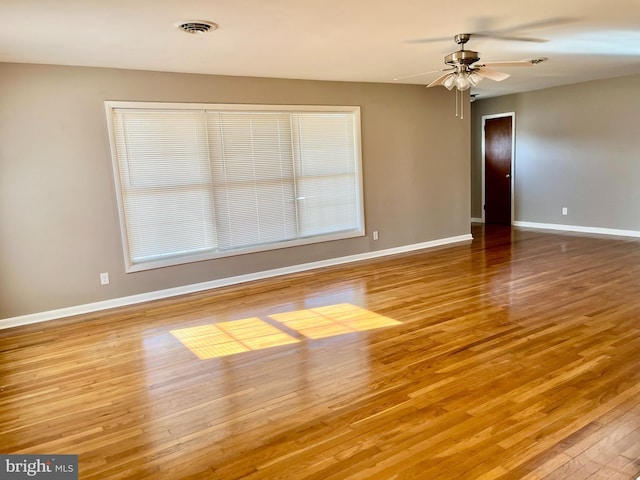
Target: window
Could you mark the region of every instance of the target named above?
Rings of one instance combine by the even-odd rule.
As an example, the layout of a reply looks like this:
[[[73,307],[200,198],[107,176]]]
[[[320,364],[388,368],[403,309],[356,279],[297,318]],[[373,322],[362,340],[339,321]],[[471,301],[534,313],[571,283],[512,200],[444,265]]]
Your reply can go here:
[[[125,102],[106,102],[127,272],[225,256],[363,235],[364,229],[358,107],[313,107],[230,105],[158,104]]]

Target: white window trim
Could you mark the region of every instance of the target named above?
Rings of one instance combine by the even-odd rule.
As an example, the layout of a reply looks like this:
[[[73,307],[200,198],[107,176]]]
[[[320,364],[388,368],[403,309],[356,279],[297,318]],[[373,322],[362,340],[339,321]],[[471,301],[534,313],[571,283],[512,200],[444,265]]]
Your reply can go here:
[[[221,258],[332,241],[365,236],[363,183],[360,111],[360,106],[288,105],[231,104],[185,103],[110,101],[105,101],[105,106],[112,158],[112,163],[119,216],[122,243],[126,272],[128,273]],[[196,253],[169,257],[137,263],[132,262],[128,244],[121,181],[116,150],[116,141],[113,120],[113,109],[168,109],[166,108],[186,110],[254,111],[307,112],[322,112],[351,113],[355,116],[354,129],[354,148],[356,157],[355,174],[357,184],[358,222],[359,228],[347,231],[261,245],[224,252],[214,252]]]

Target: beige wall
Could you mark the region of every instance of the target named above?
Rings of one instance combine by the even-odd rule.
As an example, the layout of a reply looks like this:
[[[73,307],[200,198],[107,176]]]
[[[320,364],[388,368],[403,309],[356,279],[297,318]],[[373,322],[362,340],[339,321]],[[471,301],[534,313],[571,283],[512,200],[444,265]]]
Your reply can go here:
[[[595,81],[476,101],[472,105],[472,217],[482,217],[481,178],[482,161],[481,148],[483,115],[511,112],[516,113],[515,198],[515,221],[634,231],[640,231],[640,97],[640,75],[612,79]],[[569,214],[562,216],[562,207],[567,207]]]
[[[58,66],[0,64],[0,307],[0,318],[7,318],[326,259],[419,243],[469,233],[469,151],[470,147],[469,122],[455,118],[452,92],[416,86],[242,78]],[[361,105],[365,204],[366,237],[240,256],[128,274],[124,270],[104,105],[105,100],[243,103]],[[110,272],[111,284],[102,288],[99,284],[99,272]],[[379,230],[381,239],[374,243],[369,232]]]

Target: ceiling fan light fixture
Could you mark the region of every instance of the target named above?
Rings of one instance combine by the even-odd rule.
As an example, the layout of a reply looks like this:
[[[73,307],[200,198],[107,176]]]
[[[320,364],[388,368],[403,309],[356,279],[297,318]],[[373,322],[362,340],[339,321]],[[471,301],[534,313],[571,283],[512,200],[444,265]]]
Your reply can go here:
[[[464,91],[469,89],[471,85],[471,84],[469,80],[468,75],[466,72],[461,72],[457,74],[456,73],[455,84],[456,88],[460,91]]]
[[[456,80],[456,73],[452,73],[443,81],[442,85],[449,90],[452,90],[455,84]]]
[[[471,72],[470,72],[468,76],[468,80],[471,86],[474,87],[478,85],[482,79],[483,77],[479,74],[473,71]]]

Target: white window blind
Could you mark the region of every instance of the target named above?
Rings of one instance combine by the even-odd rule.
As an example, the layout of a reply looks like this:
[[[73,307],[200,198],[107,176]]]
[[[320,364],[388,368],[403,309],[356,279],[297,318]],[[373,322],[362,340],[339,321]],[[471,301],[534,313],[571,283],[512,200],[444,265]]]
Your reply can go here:
[[[357,107],[306,107],[207,105],[161,105],[124,102],[107,102],[126,263],[128,271],[132,271],[223,256],[356,236],[364,235],[359,127],[359,111]]]
[[[308,113],[293,116],[294,131],[293,136],[299,216],[299,230],[303,236],[317,235],[328,230],[346,230],[358,223],[358,203],[355,150],[351,119],[348,115],[328,115]]]
[[[293,239],[298,237],[296,222],[295,185],[291,144],[291,130],[289,114],[280,113],[241,113],[207,112],[207,121],[211,150],[211,161],[214,181],[215,215],[219,229],[218,233],[219,249],[226,250]]]

